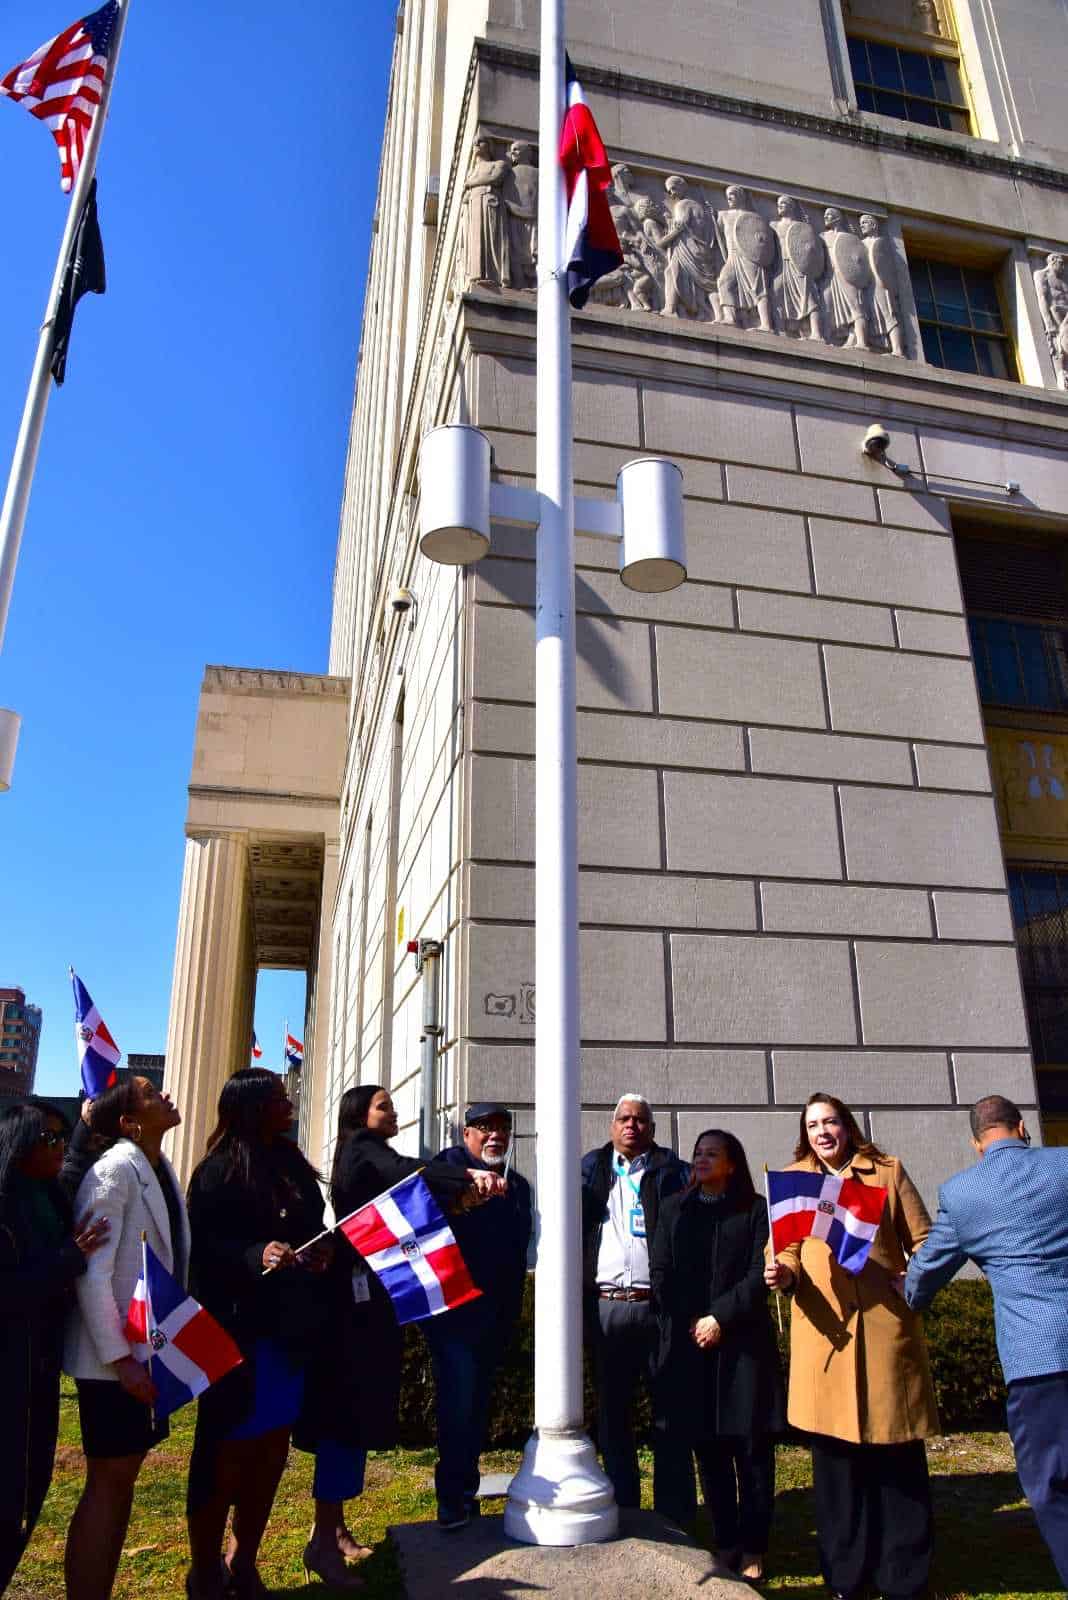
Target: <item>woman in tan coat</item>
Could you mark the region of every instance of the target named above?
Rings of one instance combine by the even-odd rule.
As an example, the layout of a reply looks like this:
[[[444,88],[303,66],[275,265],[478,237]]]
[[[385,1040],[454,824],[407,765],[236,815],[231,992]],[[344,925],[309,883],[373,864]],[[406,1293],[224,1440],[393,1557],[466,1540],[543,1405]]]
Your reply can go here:
[[[888,1200],[865,1268],[856,1276],[841,1268],[826,1243],[810,1237],[781,1251],[765,1270],[767,1284],[793,1296],[788,1416],[790,1424],[810,1435],[818,1541],[823,1575],[833,1596],[851,1600],[873,1582],[887,1600],[911,1600],[926,1593],[931,1549],[931,1507],[924,1438],[940,1430],[922,1326],[899,1292],[908,1258],[921,1247],[932,1225],[927,1210],[902,1165],[865,1138],[848,1106],[822,1091],[811,1096],[802,1113],[793,1169],[823,1172],[885,1189]]]

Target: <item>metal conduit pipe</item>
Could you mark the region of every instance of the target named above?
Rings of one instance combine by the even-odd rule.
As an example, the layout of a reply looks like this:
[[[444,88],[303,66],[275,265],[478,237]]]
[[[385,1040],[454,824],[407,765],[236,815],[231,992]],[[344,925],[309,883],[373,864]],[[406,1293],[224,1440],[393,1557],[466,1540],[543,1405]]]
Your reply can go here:
[[[415,959],[416,971],[421,975],[423,1007],[420,1046],[420,1142],[422,1159],[430,1159],[436,1154],[440,1141],[436,1118],[437,1106],[436,1060],[443,1027],[440,1018],[439,964],[442,951],[442,942],[431,939],[417,939],[409,942],[408,949]]]

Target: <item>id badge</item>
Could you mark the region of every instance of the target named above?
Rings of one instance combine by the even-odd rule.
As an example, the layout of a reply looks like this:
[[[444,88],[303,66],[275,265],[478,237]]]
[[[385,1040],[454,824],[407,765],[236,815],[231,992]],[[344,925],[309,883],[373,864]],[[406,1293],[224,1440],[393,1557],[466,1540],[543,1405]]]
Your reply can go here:
[[[629,1214],[630,1218],[630,1230],[631,1236],[644,1239],[646,1235],[646,1223],[644,1211],[640,1204],[632,1207]]]
[[[354,1302],[358,1304],[370,1301],[370,1293],[367,1269],[363,1267],[355,1267],[352,1272],[352,1293]]]

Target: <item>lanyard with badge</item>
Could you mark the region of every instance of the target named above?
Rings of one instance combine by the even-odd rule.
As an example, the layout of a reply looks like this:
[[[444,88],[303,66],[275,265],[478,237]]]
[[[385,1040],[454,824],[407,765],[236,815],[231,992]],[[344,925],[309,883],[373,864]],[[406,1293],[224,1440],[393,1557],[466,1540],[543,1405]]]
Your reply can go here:
[[[622,1157],[616,1156],[616,1169],[618,1176],[626,1181],[632,1193],[632,1199],[629,1211],[629,1233],[633,1238],[646,1239],[646,1222],[640,1196],[640,1175],[637,1183],[629,1171],[623,1167]]]

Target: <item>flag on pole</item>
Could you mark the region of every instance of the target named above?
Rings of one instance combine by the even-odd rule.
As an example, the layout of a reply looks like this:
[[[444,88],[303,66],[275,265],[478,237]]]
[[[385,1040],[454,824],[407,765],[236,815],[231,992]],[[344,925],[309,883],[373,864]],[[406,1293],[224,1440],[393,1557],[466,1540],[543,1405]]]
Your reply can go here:
[[[481,1292],[472,1280],[450,1227],[422,1178],[417,1173],[388,1190],[338,1223],[340,1229],[378,1277],[390,1297],[398,1324],[434,1317],[480,1296]]]
[[[612,180],[607,153],[569,58],[566,62],[566,106],[558,156],[563,168],[568,205],[562,264],[567,276],[568,295],[573,308],[582,309],[596,280],[622,265],[623,255],[606,195]]]
[[[263,1053],[262,1049],[259,1045],[254,1029],[251,1036],[251,1054],[253,1059],[260,1059]]]
[[[285,1039],[285,1059],[288,1066],[295,1069],[299,1068],[303,1065],[304,1051],[303,1042],[296,1039],[286,1031]]]
[[[240,1350],[229,1334],[197,1301],[187,1294],[144,1241],[142,1271],[129,1305],[124,1331],[137,1359],[150,1363],[150,1373],[158,1391],[153,1410],[157,1419],[168,1416],[203,1392],[243,1361]]]
[[[83,983],[71,968],[70,973],[74,994],[75,1016],[75,1039],[78,1052],[82,1085],[87,1098],[93,1099],[117,1082],[116,1066],[121,1058],[121,1053]]]
[[[770,1172],[766,1173],[773,1249],[777,1254],[790,1245],[811,1236],[826,1242],[841,1267],[855,1276],[864,1268],[880,1225],[886,1202],[886,1189],[859,1181],[806,1171]]]
[[[52,353],[50,365],[57,387],[64,382],[67,355],[75,308],[85,293],[104,294],[106,289],[106,273],[96,203],[97,183],[94,177],[73,237],[55,315]]]
[[[93,119],[100,101],[115,29],[120,15],[117,0],[108,0],[107,4],[67,28],[0,79],[0,93],[26,105],[30,113],[50,126],[59,151],[62,190],[69,193],[75,182]]]

